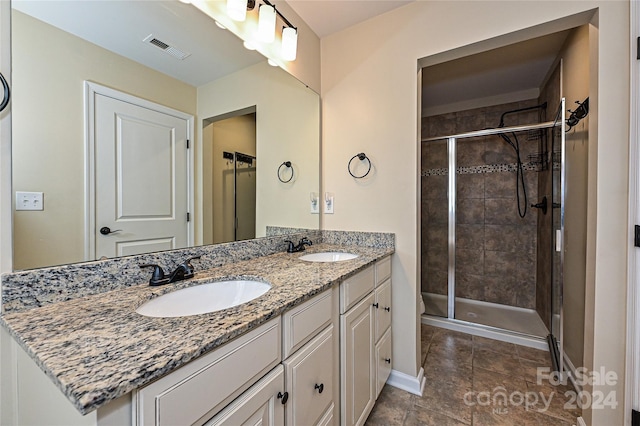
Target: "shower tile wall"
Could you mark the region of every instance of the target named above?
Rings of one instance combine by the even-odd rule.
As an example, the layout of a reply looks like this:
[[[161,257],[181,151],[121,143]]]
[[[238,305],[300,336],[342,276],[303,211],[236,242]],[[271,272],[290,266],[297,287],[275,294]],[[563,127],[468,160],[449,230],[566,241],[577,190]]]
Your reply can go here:
[[[513,149],[497,135],[478,138],[458,140],[456,150],[457,157],[456,188],[456,296],[471,299],[534,309],[536,305],[536,279],[537,211],[528,207],[525,219],[519,218],[516,200],[515,154]],[[446,141],[427,142],[422,145],[422,292],[447,295],[448,246],[447,153]],[[503,111],[537,105],[537,99],[526,101],[422,118],[422,137],[442,136],[498,126]],[[535,165],[528,163],[529,155],[538,153],[538,134],[519,133],[521,158],[525,166],[525,180],[529,205],[537,202],[538,179]],[[506,116],[505,126],[538,123],[538,112],[534,111]]]

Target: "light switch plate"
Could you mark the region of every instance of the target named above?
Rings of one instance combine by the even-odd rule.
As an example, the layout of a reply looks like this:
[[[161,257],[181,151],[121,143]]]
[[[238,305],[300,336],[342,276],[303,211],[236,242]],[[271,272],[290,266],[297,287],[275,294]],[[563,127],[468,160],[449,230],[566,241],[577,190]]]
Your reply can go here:
[[[16,211],[23,210],[36,211],[40,211],[44,210],[43,201],[43,192],[32,192],[16,191]]]

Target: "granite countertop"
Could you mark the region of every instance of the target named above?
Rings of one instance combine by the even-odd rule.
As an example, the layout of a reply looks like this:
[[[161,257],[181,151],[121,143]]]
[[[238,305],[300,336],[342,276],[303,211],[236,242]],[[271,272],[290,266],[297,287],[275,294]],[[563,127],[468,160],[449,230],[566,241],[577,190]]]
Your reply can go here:
[[[7,313],[0,318],[4,326],[80,412],[86,414],[115,399],[169,373],[173,370],[261,324],[330,287],[335,283],[356,273],[376,260],[392,253],[393,249],[317,244],[300,253],[279,253],[226,265],[197,273],[193,279],[158,287],[149,287],[146,283],[15,313]],[[143,303],[157,296],[189,286],[230,278],[248,278],[267,282],[273,287],[262,296],[242,305],[213,313],[175,318],[155,318],[139,315],[134,311]],[[343,251],[359,254],[355,260],[331,263],[304,262],[298,259],[301,255],[321,251]]]

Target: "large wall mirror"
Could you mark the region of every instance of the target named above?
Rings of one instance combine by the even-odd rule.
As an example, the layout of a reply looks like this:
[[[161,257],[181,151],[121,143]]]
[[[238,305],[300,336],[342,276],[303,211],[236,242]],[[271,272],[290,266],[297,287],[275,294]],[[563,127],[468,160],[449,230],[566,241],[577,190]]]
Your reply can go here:
[[[12,143],[14,206],[13,227],[14,270],[20,270],[92,260],[99,258],[266,236],[267,227],[319,229],[319,216],[310,212],[309,194],[319,192],[320,97],[281,68],[269,66],[261,54],[246,50],[236,36],[216,26],[213,20],[192,6],[178,1],[46,1],[12,0]],[[144,228],[149,217],[161,220],[156,228],[167,229],[167,217],[178,221],[185,238],[136,236],[129,226]],[[170,119],[147,118],[147,110],[166,114]],[[100,148],[105,127],[113,144]],[[116,247],[106,252],[98,244],[109,241]],[[178,145],[190,139],[186,155]],[[282,180],[278,179],[278,168],[287,161],[292,166],[281,168]],[[112,220],[99,215],[102,208],[113,216]],[[170,124],[175,117],[181,124]],[[101,207],[106,198],[112,202]]]

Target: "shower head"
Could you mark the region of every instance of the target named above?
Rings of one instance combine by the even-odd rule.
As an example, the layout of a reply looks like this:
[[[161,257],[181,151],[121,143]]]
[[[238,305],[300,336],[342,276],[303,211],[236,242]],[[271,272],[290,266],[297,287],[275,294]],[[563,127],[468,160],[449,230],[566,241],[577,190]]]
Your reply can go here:
[[[589,99],[588,97],[581,103],[578,101],[575,102],[579,105],[574,111],[569,110],[571,113],[570,117],[567,119],[566,123],[569,127],[567,131],[578,124],[580,120],[581,120],[587,116],[589,111]]]

